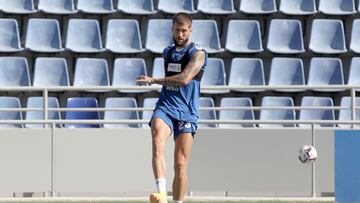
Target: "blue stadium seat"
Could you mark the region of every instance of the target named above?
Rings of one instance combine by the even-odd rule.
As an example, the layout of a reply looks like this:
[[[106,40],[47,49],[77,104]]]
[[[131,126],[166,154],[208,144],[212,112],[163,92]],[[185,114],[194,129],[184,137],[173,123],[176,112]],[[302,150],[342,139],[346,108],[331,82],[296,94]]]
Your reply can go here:
[[[27,59],[23,57],[0,57],[0,86],[30,86],[29,66],[28,65]]]
[[[268,84],[269,86],[276,85],[305,85],[304,68],[302,59],[298,58],[290,58],[274,57],[272,60],[269,79]],[[276,91],[285,92],[299,92],[306,91],[303,89],[276,89]]]
[[[43,97],[28,97],[26,105],[26,108],[44,108],[43,106],[44,100],[43,102]],[[41,109],[41,111],[35,111],[27,110],[25,116],[26,120],[43,120],[44,118],[44,113]],[[55,97],[48,97],[48,108],[59,108],[59,103],[57,98]],[[61,118],[60,111],[48,111],[48,120],[60,120]],[[26,123],[25,126],[27,128],[42,128],[45,126],[42,124],[30,124]],[[48,128],[51,128],[52,126],[51,124],[47,124]],[[59,127],[62,126],[58,124],[55,126]]]
[[[290,15],[311,15],[317,13],[316,6],[316,1],[314,0],[281,0],[280,3],[279,10],[284,13]]]
[[[116,58],[114,62],[113,74],[112,83],[113,86],[121,87],[122,86],[138,86],[138,84],[136,84],[136,78],[141,75],[147,75],[146,65],[144,59],[140,58]],[[148,92],[148,90],[119,90],[119,92],[126,93],[139,93]],[[140,84],[143,85],[145,84]]]
[[[295,110],[293,109],[262,109],[260,112],[260,120],[266,121],[267,120],[294,120],[296,119]],[[294,102],[292,98],[284,96],[285,97],[279,96],[264,96],[262,100],[261,107],[294,107]],[[264,128],[268,128],[287,127],[294,127],[297,125],[293,124],[259,124],[259,127]]]
[[[164,13],[175,14],[180,12],[184,12],[189,14],[193,14],[197,12],[194,8],[194,4],[193,0],[180,0],[182,1],[176,0],[158,0],[158,9],[159,11],[163,11]]]
[[[21,46],[19,30],[17,21],[14,19],[0,19],[0,52],[16,52],[24,50]]]
[[[355,4],[354,0],[319,0],[319,12],[323,13],[327,15],[351,15],[356,13]]]
[[[107,98],[105,102],[105,108],[138,108],[137,103],[135,98],[131,98],[124,97],[120,98]],[[138,111],[114,111],[106,110],[104,113],[104,120],[121,120],[128,119],[139,120],[139,116]],[[104,124],[104,128],[139,128],[141,124]]]
[[[270,28],[268,36],[267,49],[274,53],[285,54],[297,54],[305,52],[303,38],[302,29],[301,24],[299,20],[283,19],[273,19],[270,24]]]
[[[197,9],[203,13],[210,14],[221,14],[219,15],[230,14],[235,13],[233,2],[233,0],[198,0],[198,4]]]
[[[0,0],[0,11],[5,12],[3,13],[18,14],[29,14],[37,12],[37,11],[34,6],[34,0]]]
[[[307,85],[342,85],[344,84],[344,80],[342,62],[339,58],[331,58],[315,57],[311,59],[310,64],[308,81]],[[314,89],[315,91],[324,92],[336,92],[343,91],[343,89]]]
[[[199,119],[206,120],[216,120],[216,111],[214,110],[199,110]],[[210,97],[200,97],[199,103],[199,107],[215,107],[214,102],[214,100]],[[217,124],[199,124],[199,128],[213,128],[217,127]]]
[[[202,47],[209,53],[219,53],[224,51],[223,47],[221,49],[219,34],[216,21],[214,20],[193,20],[191,37],[192,41],[198,43]]]
[[[159,54],[163,52],[163,49],[172,44],[173,44],[173,39],[171,30],[172,28],[172,21],[169,19],[150,19],[148,23],[146,39],[146,46],[145,44],[146,49],[152,52],[152,53],[156,53]]]
[[[348,77],[348,81],[347,84],[350,85],[360,85],[360,57],[353,57],[351,61]],[[356,91],[360,91],[360,89],[356,89]]]
[[[21,106],[19,98],[15,97],[0,96],[0,108],[5,109],[13,108],[17,109],[21,108]],[[22,120],[22,115],[20,110],[16,111],[17,110],[13,111],[0,111],[0,120]],[[21,128],[24,126],[21,124],[0,124],[0,128]]]
[[[110,86],[109,71],[108,65],[106,60],[105,59],[93,58],[78,58],[76,61],[73,86],[77,87],[86,86]],[[98,92],[103,92],[107,90],[101,91],[95,91]]]
[[[226,86],[226,77],[223,59],[219,58],[208,58],[206,69],[202,77],[201,83],[201,87],[212,86]],[[229,92],[229,90],[200,90],[201,93],[212,94],[223,94]]]
[[[152,71],[152,77],[155,78],[161,78],[165,77],[164,60],[162,57],[158,57],[154,59]],[[160,86],[162,85],[154,84],[151,86]]]
[[[333,109],[304,109],[300,110],[299,120],[334,120],[335,118]],[[305,96],[302,98],[301,105],[303,107],[333,107],[333,100],[329,97],[321,97]],[[328,127],[332,127],[335,125],[331,124],[317,124],[315,126]],[[311,125],[309,124],[299,124],[299,127],[311,127]]]
[[[248,86],[256,85],[257,86],[264,86],[265,84],[264,73],[263,63],[261,59],[257,58],[233,58],[231,64],[228,85],[231,86],[239,85]],[[260,92],[265,90],[259,89],[238,89],[233,91],[250,92]]]
[[[98,103],[96,98],[88,98],[84,97],[84,98],[77,97],[67,98],[67,103],[66,108],[98,108]],[[65,115],[65,119],[68,120],[97,120],[100,118],[99,113],[96,109],[93,111],[66,111]],[[65,124],[65,128],[98,128],[101,126],[98,124]]]
[[[153,0],[118,0],[118,2],[117,9],[122,12],[128,14],[144,15],[148,15],[156,13],[155,9],[154,11]]]
[[[113,1],[111,0],[77,0],[77,9],[82,12],[84,13],[99,14],[108,14],[116,12],[116,11],[113,6]]]
[[[338,120],[341,121],[351,121],[351,97],[347,96],[341,98],[340,107],[345,107],[349,109],[340,109],[339,111],[339,115]],[[360,120],[360,111],[359,109],[355,109],[355,116],[356,120]],[[355,105],[357,108],[360,107],[360,97],[356,97],[355,100]],[[343,127],[350,128],[351,126],[351,124],[338,124],[339,127]],[[359,124],[355,124],[355,127],[359,128],[360,126]]]
[[[315,19],[312,24],[310,40],[309,45],[309,49],[315,53],[326,54],[339,54],[347,52],[345,41],[344,27],[342,21],[337,19]],[[327,34],[331,32],[333,34]]]
[[[65,59],[63,58],[38,57],[35,61],[34,70],[33,86],[65,86],[69,86],[70,85],[69,81],[69,77],[67,64]]]
[[[105,47],[112,52],[117,53],[137,53],[145,51],[142,46],[140,31],[138,21],[133,19],[109,19],[108,23],[106,35],[106,43]]]
[[[354,19],[352,26],[351,37],[350,46],[350,50],[358,54],[360,53],[360,34],[359,36],[360,30],[360,19]]]
[[[26,35],[26,39],[25,48],[29,49],[36,52],[60,52],[64,50],[62,46],[62,42],[60,32],[59,22],[55,19],[43,19],[33,18],[28,21],[28,23]]]
[[[145,98],[143,102],[143,107],[146,108],[152,108],[154,109],[158,100],[158,98]],[[151,111],[143,111],[142,114],[142,119],[146,119],[150,121],[150,118],[151,120],[153,114],[153,110],[149,110]],[[149,128],[149,125],[147,124],[142,124],[142,127],[145,128]]]
[[[102,42],[99,21],[92,19],[70,19],[68,25],[66,43],[66,48],[73,52],[84,53],[94,53],[101,52],[105,50],[102,45]]]
[[[238,53],[258,53],[263,51],[262,42],[259,23],[255,20],[230,20],[228,26],[226,41],[225,47],[228,51]]]
[[[43,12],[45,13],[54,14],[61,14],[61,15],[77,13],[78,11],[75,9],[74,0],[55,0],[57,1],[51,0],[38,0],[38,9]]]
[[[241,0],[240,5],[240,11],[249,14],[268,14],[277,12],[275,0]]]
[[[219,116],[219,120],[253,120],[255,119],[253,110],[251,109],[242,109],[238,110],[220,110]],[[238,97],[234,98],[227,98],[225,97],[221,99],[220,107],[253,107],[252,102],[250,98],[242,98]],[[219,124],[219,128],[242,128],[255,127],[255,125],[253,124]]]

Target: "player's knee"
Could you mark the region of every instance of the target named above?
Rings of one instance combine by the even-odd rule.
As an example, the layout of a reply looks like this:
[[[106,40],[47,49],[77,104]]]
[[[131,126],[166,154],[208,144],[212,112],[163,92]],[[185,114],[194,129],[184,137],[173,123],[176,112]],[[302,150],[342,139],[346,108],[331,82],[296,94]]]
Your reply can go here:
[[[184,158],[180,158],[182,159],[177,159],[174,164],[175,174],[176,176],[181,177],[185,175],[186,175],[187,165],[187,160]]]

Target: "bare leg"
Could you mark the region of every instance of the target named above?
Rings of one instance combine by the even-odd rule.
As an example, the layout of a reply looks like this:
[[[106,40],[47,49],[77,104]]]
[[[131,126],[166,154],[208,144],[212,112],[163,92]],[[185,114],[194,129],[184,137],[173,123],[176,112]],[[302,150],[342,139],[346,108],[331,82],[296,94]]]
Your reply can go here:
[[[188,179],[187,172],[189,157],[191,150],[193,142],[193,138],[191,134],[192,133],[183,133],[176,138],[175,143],[174,164],[175,175],[173,183],[173,199],[183,201],[187,188]]]

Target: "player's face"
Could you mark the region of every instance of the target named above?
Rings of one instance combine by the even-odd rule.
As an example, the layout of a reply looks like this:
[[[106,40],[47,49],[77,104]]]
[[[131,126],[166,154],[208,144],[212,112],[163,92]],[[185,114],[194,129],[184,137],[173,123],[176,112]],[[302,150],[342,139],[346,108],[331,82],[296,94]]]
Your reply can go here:
[[[186,45],[189,40],[189,37],[192,31],[191,25],[189,23],[179,24],[175,23],[172,28],[173,36],[173,40],[176,46],[180,47]]]

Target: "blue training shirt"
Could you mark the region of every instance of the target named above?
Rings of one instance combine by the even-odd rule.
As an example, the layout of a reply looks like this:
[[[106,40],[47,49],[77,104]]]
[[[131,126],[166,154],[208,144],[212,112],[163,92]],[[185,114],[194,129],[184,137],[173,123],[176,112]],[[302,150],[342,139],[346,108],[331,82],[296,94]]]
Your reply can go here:
[[[197,51],[205,51],[205,60],[203,66],[199,72],[187,85],[178,87],[168,86],[163,86],[161,91],[160,96],[155,109],[160,109],[169,115],[174,119],[187,122],[197,123],[198,117],[198,112],[200,92],[200,83],[202,75],[205,70],[206,65],[207,61],[207,55],[206,51],[197,44],[192,42],[184,47],[180,50],[176,50],[176,48],[174,44],[165,48],[163,52],[165,75],[167,77],[175,75],[181,73],[189,62],[193,56]]]

